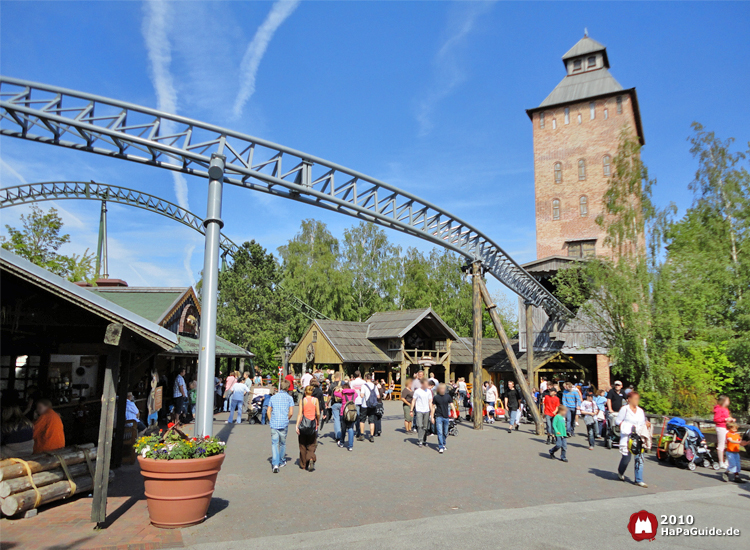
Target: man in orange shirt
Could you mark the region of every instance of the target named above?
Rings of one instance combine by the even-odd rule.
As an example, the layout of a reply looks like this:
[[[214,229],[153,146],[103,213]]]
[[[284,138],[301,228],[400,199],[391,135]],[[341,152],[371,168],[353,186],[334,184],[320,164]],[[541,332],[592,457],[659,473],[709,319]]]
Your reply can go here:
[[[52,408],[51,402],[47,399],[40,399],[37,403],[36,411],[38,416],[33,429],[33,438],[34,442],[33,451],[34,454],[57,450],[65,447],[65,438],[63,424],[59,414],[55,412]]]

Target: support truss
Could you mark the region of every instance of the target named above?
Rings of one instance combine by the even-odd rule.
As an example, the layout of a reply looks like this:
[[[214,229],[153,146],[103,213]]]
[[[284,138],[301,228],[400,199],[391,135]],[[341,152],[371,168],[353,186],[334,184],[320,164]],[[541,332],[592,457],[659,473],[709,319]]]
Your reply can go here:
[[[0,209],[21,204],[55,200],[75,199],[104,200],[132,206],[167,217],[205,235],[205,227],[202,219],[193,213],[173,203],[149,194],[134,190],[117,186],[93,182],[42,182],[0,189]],[[295,296],[288,295],[292,304],[298,311],[311,320],[329,318]],[[220,236],[220,245],[223,257],[234,257],[240,248],[222,232]]]
[[[470,260],[481,262],[484,269],[524,299],[545,310],[551,318],[565,319],[573,316],[561,303],[487,236],[459,218],[432,204],[386,183],[311,155],[257,138],[201,122],[143,107],[72,90],[0,76],[0,134],[99,154],[155,166],[207,178],[211,155],[217,153],[226,157],[225,182],[338,212],[418,237],[458,253]]]

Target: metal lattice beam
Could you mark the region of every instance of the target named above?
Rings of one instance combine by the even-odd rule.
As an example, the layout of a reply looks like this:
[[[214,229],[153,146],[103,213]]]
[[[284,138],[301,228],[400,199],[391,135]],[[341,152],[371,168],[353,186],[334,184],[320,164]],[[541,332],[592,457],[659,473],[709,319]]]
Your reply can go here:
[[[0,134],[94,153],[160,167],[206,178],[212,153],[225,156],[224,182],[301,202],[348,215],[418,237],[458,253],[470,260],[481,262],[484,269],[521,297],[546,311],[551,318],[564,319],[573,316],[561,303],[486,235],[459,218],[432,204],[386,183],[314,156],[244,134],[186,118],[119,101],[57,87],[0,76]]]
[[[117,186],[93,182],[39,182],[0,189],[0,209],[27,203],[56,200],[75,199],[104,200],[132,206],[167,217],[205,235],[204,220],[193,213],[161,198],[135,190]],[[329,318],[295,296],[289,295],[292,304],[298,311],[311,320]],[[220,246],[224,256],[234,257],[240,248],[222,232],[220,236]]]

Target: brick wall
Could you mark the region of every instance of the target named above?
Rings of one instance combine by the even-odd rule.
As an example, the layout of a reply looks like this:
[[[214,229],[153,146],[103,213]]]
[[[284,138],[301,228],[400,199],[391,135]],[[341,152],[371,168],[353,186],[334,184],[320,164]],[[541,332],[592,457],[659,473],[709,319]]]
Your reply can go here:
[[[610,376],[610,358],[606,355],[598,354],[596,357],[596,362],[597,378],[596,385],[598,389],[606,389],[611,385]]]
[[[545,127],[540,127],[540,112],[533,113],[533,137],[535,172],[536,226],[537,259],[552,255],[568,255],[566,239],[597,239],[596,254],[603,254],[603,231],[594,221],[602,209],[602,200],[608,179],[603,170],[603,157],[608,154],[611,160],[616,154],[621,131],[625,126],[635,132],[636,126],[631,97],[628,93],[622,93],[622,114],[617,113],[616,95],[595,100],[595,119],[590,119],[590,101],[569,105],[569,123],[565,124],[565,106],[543,110]],[[578,159],[584,159],[586,167],[585,180],[578,180]],[[585,217],[580,214],[580,196],[587,197],[588,213]],[[560,220],[553,220],[553,202],[556,198],[560,203]],[[561,162],[562,182],[556,184],[554,167],[557,162]]]

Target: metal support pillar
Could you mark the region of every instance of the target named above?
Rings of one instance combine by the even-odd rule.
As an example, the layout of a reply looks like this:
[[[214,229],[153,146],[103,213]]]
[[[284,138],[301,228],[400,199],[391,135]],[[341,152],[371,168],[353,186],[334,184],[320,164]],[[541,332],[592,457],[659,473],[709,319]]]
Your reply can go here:
[[[526,340],[527,378],[530,388],[535,388],[534,371],[534,345],[533,322],[533,305],[530,301],[525,301]]]
[[[195,436],[213,436],[213,405],[215,356],[215,343],[217,319],[220,232],[223,225],[221,216],[223,180],[224,176],[225,156],[213,153],[208,171],[209,183],[207,214],[204,221],[205,233],[205,244],[201,309],[200,345],[199,356]]]
[[[489,293],[483,281],[480,280],[480,287],[482,298],[489,313],[490,317],[512,367],[520,388],[532,414],[536,427],[537,435],[543,434],[543,426],[538,407],[533,406],[534,400],[527,380],[524,376],[510,342],[496,310],[496,306],[492,301]]]
[[[478,261],[471,264],[472,284],[472,304],[473,326],[472,336],[473,338],[473,382],[472,392],[473,412],[473,419],[474,429],[482,430],[483,426],[483,411],[482,386],[483,379],[482,374],[482,356],[481,352],[482,336],[482,317],[481,276],[481,265]]]

